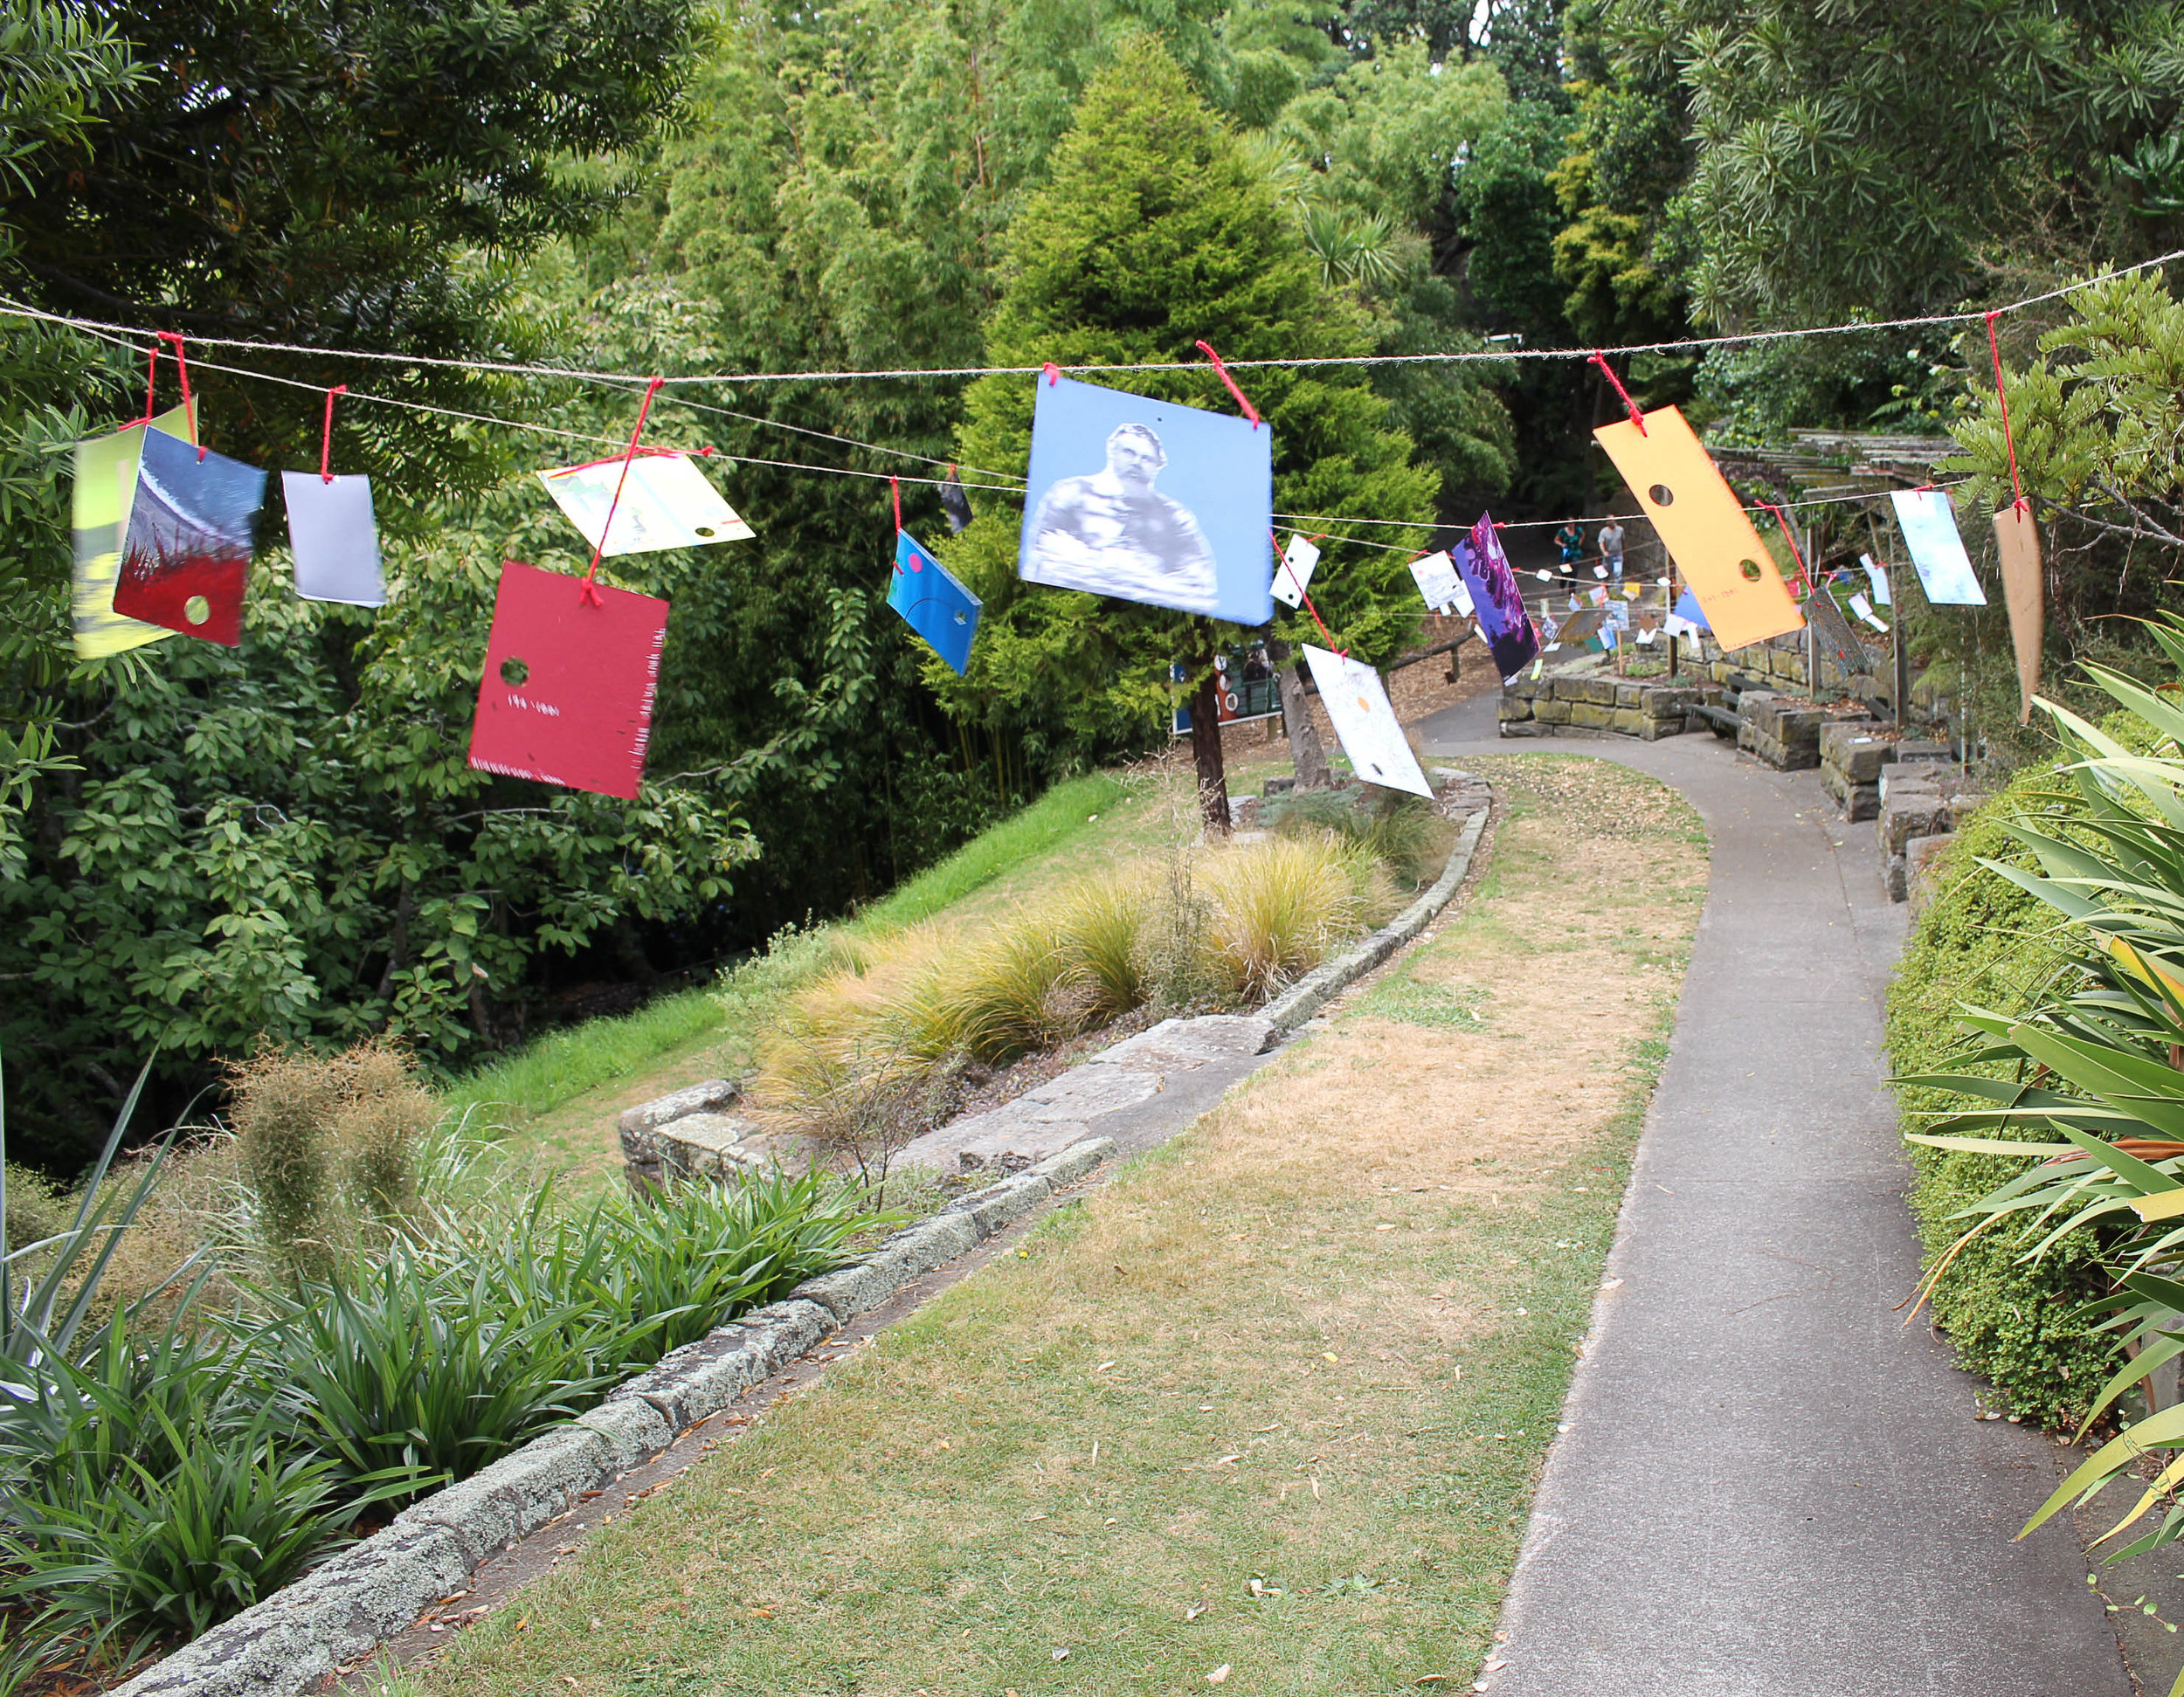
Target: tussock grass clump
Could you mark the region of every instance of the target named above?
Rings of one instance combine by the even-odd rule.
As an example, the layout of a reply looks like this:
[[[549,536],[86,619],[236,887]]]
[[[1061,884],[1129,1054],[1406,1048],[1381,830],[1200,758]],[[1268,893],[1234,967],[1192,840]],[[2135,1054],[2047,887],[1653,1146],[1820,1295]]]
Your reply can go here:
[[[1394,881],[1364,841],[1329,831],[1300,829],[1249,845],[1178,845],[1166,858],[1066,884],[968,935],[923,926],[893,939],[860,944],[855,955],[791,997],[764,1046],[751,1097],[778,1122],[869,1169],[870,1150],[895,1147],[944,1120],[961,1099],[959,1091],[930,1087],[937,1075],[955,1080],[964,1065],[1000,1066],[1137,1011],[1254,1005],[1321,962],[1340,942],[1382,921],[1396,907]]]
[[[1264,824],[1277,835],[1291,838],[1330,832],[1381,862],[1400,884],[1415,889],[1440,870],[1455,832],[1448,819],[1422,798],[1395,790],[1363,788],[1297,791],[1270,803],[1262,815]]]
[[[264,1248],[294,1273],[324,1278],[342,1252],[406,1218],[418,1201],[419,1153],[442,1117],[439,1103],[418,1080],[410,1056],[391,1039],[377,1038],[331,1055],[266,1046],[230,1069],[236,1164]]]

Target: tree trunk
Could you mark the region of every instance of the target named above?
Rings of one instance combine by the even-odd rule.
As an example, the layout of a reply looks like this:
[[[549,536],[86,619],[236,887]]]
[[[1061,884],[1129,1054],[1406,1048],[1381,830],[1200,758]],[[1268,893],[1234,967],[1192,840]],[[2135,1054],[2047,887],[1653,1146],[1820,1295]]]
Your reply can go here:
[[[1300,655],[1292,661],[1287,644],[1271,640],[1268,645],[1270,657],[1275,659],[1282,703],[1283,717],[1292,752],[1296,786],[1300,790],[1332,789],[1332,775],[1318,735],[1303,681],[1304,662]]]
[[[1219,712],[1220,677],[1213,665],[1213,631],[1206,620],[1193,620],[1194,653],[1190,663],[1192,670],[1199,673],[1192,704],[1192,742],[1202,817],[1207,831],[1227,836],[1231,827]]]

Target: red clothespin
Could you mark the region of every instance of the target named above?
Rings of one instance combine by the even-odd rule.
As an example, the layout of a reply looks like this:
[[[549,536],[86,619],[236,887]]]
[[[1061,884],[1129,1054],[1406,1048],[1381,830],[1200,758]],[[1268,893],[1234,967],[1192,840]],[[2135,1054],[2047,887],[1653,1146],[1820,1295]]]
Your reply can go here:
[[[193,444],[197,445],[199,461],[205,459],[208,451],[202,443],[195,416],[183,348],[184,339],[180,333],[156,332],[159,341],[171,343],[177,366],[185,415]],[[150,394],[148,383],[148,423],[149,418]]]
[[[349,392],[346,384],[332,386],[327,390],[322,441],[321,473],[323,484],[330,484],[334,479],[330,471],[330,445],[335,400],[336,397]]]
[[[1062,374],[1058,363],[1047,362],[1043,364],[1042,370],[1049,387],[1057,384]]]
[[[1643,415],[1601,352],[1595,350],[1588,361],[1600,369],[1622,401],[1631,419],[1642,436],[1648,434]]]
[[[1261,416],[1230,375],[1224,363],[1209,342],[1201,339],[1194,344],[1210,361],[1220,379],[1236,401],[1255,431],[1261,424]]]
[[[597,592],[596,574],[631,465],[639,452],[639,442],[653,396],[664,386],[664,379],[656,376],[649,381],[628,446],[622,459],[622,468],[592,559],[581,583],[579,604],[604,605],[604,598]]]

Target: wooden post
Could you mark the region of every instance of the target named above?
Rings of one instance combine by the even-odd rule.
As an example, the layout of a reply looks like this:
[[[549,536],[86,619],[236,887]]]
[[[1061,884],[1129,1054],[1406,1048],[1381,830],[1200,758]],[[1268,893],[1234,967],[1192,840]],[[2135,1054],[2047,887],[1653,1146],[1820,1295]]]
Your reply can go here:
[[[1890,611],[1894,616],[1891,620],[1894,704],[1894,721],[1899,731],[1908,725],[1909,659],[1904,637],[1903,604],[1899,598]]]

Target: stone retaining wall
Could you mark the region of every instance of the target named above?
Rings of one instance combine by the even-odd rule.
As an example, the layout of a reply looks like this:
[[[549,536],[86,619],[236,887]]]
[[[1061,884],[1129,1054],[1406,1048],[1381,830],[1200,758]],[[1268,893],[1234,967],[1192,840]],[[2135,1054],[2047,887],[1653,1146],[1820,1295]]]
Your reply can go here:
[[[1722,690],[1711,685],[1627,680],[1585,671],[1545,673],[1537,680],[1527,676],[1505,687],[1499,707],[1500,734],[1505,737],[1552,735],[1563,727],[1597,730],[1650,740],[1708,728],[1691,710],[1702,703],[1719,702]]]

